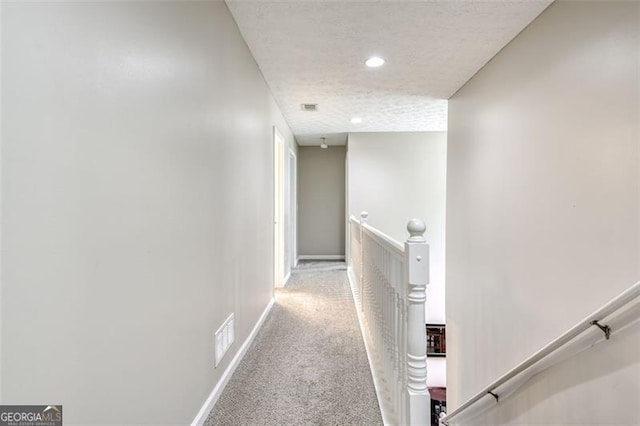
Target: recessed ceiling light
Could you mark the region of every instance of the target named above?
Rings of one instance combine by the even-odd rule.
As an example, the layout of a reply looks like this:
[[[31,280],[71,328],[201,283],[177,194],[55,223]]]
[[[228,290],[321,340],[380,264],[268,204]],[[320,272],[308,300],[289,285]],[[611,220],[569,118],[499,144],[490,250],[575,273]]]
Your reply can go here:
[[[382,66],[385,62],[385,60],[379,57],[371,57],[365,61],[365,64],[369,67],[378,67]]]
[[[357,124],[362,123],[362,119],[357,117],[353,117],[355,118],[351,118],[350,122],[353,124]]]

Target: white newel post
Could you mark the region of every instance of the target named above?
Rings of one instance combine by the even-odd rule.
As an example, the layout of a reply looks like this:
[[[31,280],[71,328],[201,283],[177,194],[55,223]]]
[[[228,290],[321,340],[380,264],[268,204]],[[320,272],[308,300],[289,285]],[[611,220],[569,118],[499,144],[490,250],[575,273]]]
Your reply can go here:
[[[413,219],[406,225],[410,236],[405,243],[406,276],[408,280],[408,298],[407,373],[408,379],[407,383],[408,423],[412,425],[430,425],[430,397],[427,386],[426,345],[425,318],[426,287],[429,275],[429,247],[423,236],[426,229],[425,223],[417,219]]]
[[[364,309],[364,247],[364,226],[367,222],[368,217],[368,213],[364,210],[360,215],[360,275],[359,279],[360,285],[360,310],[363,311]]]

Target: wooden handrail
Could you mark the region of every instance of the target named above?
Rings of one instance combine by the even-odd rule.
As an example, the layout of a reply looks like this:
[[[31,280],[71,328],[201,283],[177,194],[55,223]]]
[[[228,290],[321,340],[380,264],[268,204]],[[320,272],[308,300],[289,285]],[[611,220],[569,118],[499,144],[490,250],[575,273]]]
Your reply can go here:
[[[350,226],[349,277],[357,306],[358,315],[369,358],[384,423],[418,426],[430,424],[430,405],[427,384],[425,317],[426,287],[429,275],[429,247],[423,235],[426,229],[425,223],[414,218],[406,225],[409,236],[405,243],[401,244],[367,223],[368,213],[362,212],[359,220],[352,216],[349,219]]]

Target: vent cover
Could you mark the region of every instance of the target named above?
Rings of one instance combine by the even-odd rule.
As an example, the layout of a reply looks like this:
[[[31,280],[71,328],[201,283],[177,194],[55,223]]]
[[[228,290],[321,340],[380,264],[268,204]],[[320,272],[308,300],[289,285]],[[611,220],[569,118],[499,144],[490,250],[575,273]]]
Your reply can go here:
[[[318,109],[318,104],[301,104],[301,109],[304,111],[317,111]]]
[[[215,365],[217,367],[231,345],[234,341],[235,337],[234,322],[234,314],[232,313],[225,321],[221,327],[216,331],[214,339]]]

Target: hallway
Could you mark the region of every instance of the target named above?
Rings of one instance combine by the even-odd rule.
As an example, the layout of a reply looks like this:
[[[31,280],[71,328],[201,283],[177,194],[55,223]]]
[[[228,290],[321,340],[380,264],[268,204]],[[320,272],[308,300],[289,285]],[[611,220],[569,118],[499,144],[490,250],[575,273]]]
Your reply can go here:
[[[65,426],[175,426],[293,424],[424,425],[437,421],[447,426],[640,425],[640,324],[632,307],[605,316],[617,303],[640,295],[640,1],[454,0],[338,1],[334,0],[72,1],[0,1],[0,419],[34,412],[58,412]],[[291,271],[301,259],[345,259],[346,265],[309,263]]]
[[[207,426],[219,425],[260,424],[363,424],[370,425],[383,424],[348,281],[344,263],[330,262],[303,262],[293,273],[286,288],[276,291],[276,303],[255,341],[229,382],[206,422]]]

